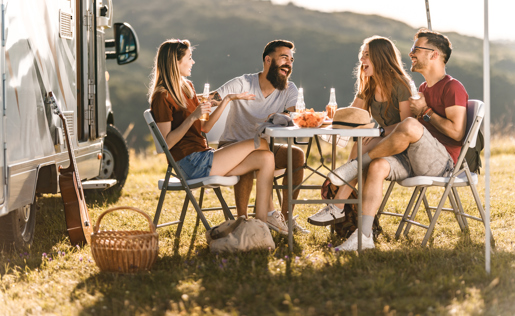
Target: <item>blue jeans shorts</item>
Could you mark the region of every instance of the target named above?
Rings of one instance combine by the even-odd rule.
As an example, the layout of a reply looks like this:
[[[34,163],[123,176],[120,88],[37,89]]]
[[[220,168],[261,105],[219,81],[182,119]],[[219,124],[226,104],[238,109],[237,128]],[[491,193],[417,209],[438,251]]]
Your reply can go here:
[[[206,151],[200,152],[195,152],[181,159],[178,163],[184,174],[187,180],[191,179],[195,179],[209,176],[212,165],[214,154],[214,148]]]

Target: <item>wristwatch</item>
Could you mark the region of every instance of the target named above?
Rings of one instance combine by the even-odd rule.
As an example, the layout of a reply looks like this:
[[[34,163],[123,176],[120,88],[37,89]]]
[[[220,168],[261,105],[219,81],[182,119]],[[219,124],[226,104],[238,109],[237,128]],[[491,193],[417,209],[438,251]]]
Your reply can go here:
[[[381,125],[379,128],[380,133],[380,137],[384,137],[385,135],[385,130]]]
[[[433,113],[432,109],[430,109],[426,111],[423,116],[423,120],[427,122],[430,122],[431,117]]]

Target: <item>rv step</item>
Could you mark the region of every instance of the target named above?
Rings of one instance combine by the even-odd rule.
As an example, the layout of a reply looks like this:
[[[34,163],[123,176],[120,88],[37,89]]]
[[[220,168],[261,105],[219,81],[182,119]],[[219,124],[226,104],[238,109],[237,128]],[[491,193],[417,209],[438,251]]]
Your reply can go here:
[[[102,180],[93,180],[83,181],[82,184],[84,190],[93,189],[105,189],[109,188],[113,186],[117,183],[117,179],[104,179]]]

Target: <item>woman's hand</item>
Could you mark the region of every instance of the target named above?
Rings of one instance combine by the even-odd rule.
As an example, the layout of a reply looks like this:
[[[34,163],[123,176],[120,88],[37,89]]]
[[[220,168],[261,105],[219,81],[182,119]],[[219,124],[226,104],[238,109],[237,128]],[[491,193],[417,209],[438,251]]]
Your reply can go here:
[[[226,99],[227,97],[229,101],[238,100],[255,100],[255,96],[254,94],[250,94],[247,92],[242,92],[244,93],[234,94],[230,94],[226,95]]]
[[[200,103],[198,107],[194,110],[190,116],[194,119],[194,121],[198,120],[202,115],[202,114],[207,113],[209,114],[211,111],[211,102],[207,101],[206,102]]]

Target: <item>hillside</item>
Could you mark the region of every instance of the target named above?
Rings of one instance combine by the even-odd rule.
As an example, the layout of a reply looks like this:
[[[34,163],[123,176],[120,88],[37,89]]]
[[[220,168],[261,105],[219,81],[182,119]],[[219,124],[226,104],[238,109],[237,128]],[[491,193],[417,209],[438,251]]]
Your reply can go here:
[[[294,41],[297,49],[292,77],[297,86],[305,89],[306,106],[321,110],[329,99],[329,88],[336,87],[338,106],[347,106],[352,100],[354,93],[353,69],[358,61],[357,55],[363,39],[376,34],[389,37],[394,40],[403,54],[404,63],[409,64],[408,52],[416,30],[401,22],[372,15],[363,15],[346,12],[340,13],[326,13],[311,11],[291,5],[275,6],[267,1],[237,0],[156,0],[145,2],[134,0],[115,1],[115,20],[131,23],[138,35],[141,49],[139,59],[133,64],[121,66],[109,61],[111,96],[115,112],[116,124],[123,132],[131,122],[136,125],[127,140],[131,147],[140,148],[149,145],[145,140],[149,134],[141,114],[148,105],[146,97],[149,76],[156,49],[163,40],[170,38],[189,39],[196,47],[193,58],[196,62],[191,78],[198,88],[208,81],[213,89],[239,74],[259,72],[262,68],[261,56],[263,48],[269,40],[282,38]],[[491,48],[492,76],[492,121],[514,122],[513,110],[515,97],[515,50],[512,44],[493,44]],[[454,51],[448,66],[448,73],[462,81],[467,89],[470,98],[482,99],[483,88],[482,77],[482,40],[453,33],[447,33],[454,45]],[[419,74],[413,74],[414,79],[418,85],[424,80]]]

